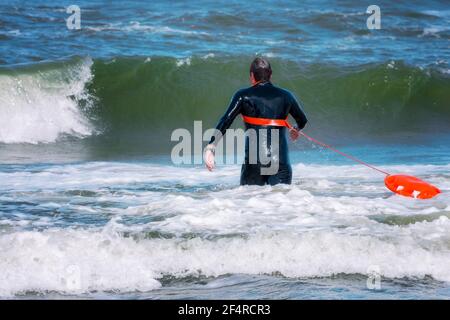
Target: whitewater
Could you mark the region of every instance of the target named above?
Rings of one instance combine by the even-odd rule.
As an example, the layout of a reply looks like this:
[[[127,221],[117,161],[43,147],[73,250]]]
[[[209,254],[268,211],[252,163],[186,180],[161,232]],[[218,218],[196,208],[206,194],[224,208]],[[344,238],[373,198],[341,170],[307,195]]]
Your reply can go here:
[[[413,172],[440,186],[443,192],[441,196],[427,202],[395,196],[384,189],[380,175],[356,166],[295,165],[293,186],[237,187],[238,166],[222,167],[212,174],[199,167],[183,168],[145,163],[96,162],[83,164],[44,165],[28,168],[3,165],[0,172],[1,211],[0,230],[1,259],[0,294],[5,297],[35,293],[52,293],[99,296],[99,292],[147,292],[161,287],[166,276],[182,281],[188,277],[205,278],[228,277],[233,274],[254,275],[298,279],[324,278],[345,274],[366,276],[375,265],[387,279],[423,279],[427,277],[444,282],[450,281],[449,256],[450,213],[448,165],[389,166],[390,171]]]

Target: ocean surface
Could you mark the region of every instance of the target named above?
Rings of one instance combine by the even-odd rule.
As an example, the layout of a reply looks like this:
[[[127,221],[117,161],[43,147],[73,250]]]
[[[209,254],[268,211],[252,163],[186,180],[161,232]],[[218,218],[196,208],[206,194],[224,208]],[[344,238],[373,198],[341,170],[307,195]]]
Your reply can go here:
[[[96,298],[119,299],[261,299],[450,299],[450,3],[446,1],[380,1],[381,30],[367,30],[367,3],[356,1],[233,1],[36,1],[0,1],[0,298],[13,299]],[[239,187],[239,164],[221,165],[211,173],[199,164],[174,165],[171,161],[171,133],[178,128],[192,129],[195,120],[202,120],[203,130],[214,127],[235,90],[248,85],[248,65],[257,54],[268,57],[273,65],[273,83],[291,90],[302,101],[309,120],[305,132],[392,173],[413,174],[441,188],[442,194],[428,201],[396,196],[385,189],[382,175],[302,139],[290,145],[294,177],[292,185]],[[81,8],[81,30],[68,30],[66,8],[74,3]],[[232,127],[243,127],[240,118]]]

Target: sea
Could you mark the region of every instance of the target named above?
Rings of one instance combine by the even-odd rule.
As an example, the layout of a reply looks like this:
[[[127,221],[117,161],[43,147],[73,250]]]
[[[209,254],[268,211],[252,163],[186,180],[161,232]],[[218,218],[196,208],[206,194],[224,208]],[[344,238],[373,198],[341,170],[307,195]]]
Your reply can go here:
[[[450,299],[450,1],[377,1],[378,26],[368,23],[377,13],[367,9],[373,2],[341,0],[221,1],[105,1],[96,0],[46,1],[0,0],[0,299]],[[194,121],[201,121],[204,130],[214,127],[237,89],[249,86],[249,65],[256,56],[265,56],[272,64],[274,84],[290,90],[302,103],[309,120],[305,133],[393,174],[411,174],[437,186],[443,192],[432,199],[424,200],[397,196],[385,188],[383,175],[302,138],[289,144],[294,179],[291,185],[261,186],[239,186],[240,165],[237,157],[236,163],[221,164],[211,173],[200,163],[173,163],[173,131],[181,128],[192,132]],[[242,119],[236,118],[233,128],[243,128]]]

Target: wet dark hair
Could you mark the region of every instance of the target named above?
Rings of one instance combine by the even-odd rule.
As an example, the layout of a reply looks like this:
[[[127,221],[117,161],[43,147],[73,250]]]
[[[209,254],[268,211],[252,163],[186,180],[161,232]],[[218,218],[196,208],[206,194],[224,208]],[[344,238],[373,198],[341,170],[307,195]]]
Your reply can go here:
[[[264,58],[260,57],[256,57],[253,61],[250,66],[250,72],[253,73],[254,77],[256,81],[269,81],[272,74],[272,71],[271,66],[268,60]]]

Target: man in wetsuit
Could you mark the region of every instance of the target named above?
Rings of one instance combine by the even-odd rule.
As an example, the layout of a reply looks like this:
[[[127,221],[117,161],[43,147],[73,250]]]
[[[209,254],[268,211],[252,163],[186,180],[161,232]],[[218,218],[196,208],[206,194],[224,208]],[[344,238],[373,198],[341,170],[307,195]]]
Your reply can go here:
[[[303,129],[307,122],[305,114],[293,94],[286,90],[275,86],[271,82],[272,69],[268,60],[258,57],[252,63],[250,67],[250,79],[252,86],[239,90],[235,93],[227,110],[216,127],[218,134],[212,137],[204,152],[204,158],[206,166],[211,171],[214,167],[214,155],[215,147],[221,137],[230,126],[237,115],[242,114],[247,132],[252,131],[256,132],[256,137],[253,141],[246,135],[245,148],[245,157],[241,172],[240,185],[263,185],[267,184],[274,185],[279,183],[290,184],[292,180],[292,170],[289,159],[287,140],[287,131],[289,130],[291,140],[299,138],[299,130]],[[270,161],[264,163],[259,155],[261,147],[269,155]],[[297,124],[296,128],[288,126],[286,120],[289,114],[293,117]],[[268,174],[263,170],[271,166],[276,162],[276,171]],[[251,150],[257,150],[255,161],[251,161],[252,157]],[[252,141],[258,145],[256,149],[251,146]]]

